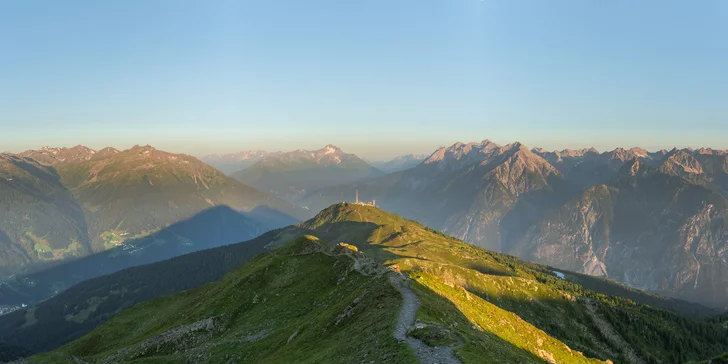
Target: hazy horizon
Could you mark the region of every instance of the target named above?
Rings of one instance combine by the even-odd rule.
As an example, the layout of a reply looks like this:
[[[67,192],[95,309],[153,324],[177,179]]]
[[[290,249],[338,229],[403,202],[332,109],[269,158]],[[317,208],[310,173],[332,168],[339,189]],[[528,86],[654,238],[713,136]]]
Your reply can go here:
[[[459,140],[448,143],[442,143],[422,152],[414,151],[401,153],[389,154],[385,152],[373,154],[364,152],[360,149],[343,147],[342,145],[334,142],[321,145],[307,144],[311,146],[306,147],[290,144],[290,148],[285,149],[267,148],[244,148],[236,150],[199,154],[172,149],[164,148],[158,145],[137,143],[129,145],[91,145],[83,144],[61,145],[45,145],[37,146],[20,150],[2,150],[0,153],[20,153],[29,150],[37,150],[44,147],[55,148],[70,148],[80,145],[90,148],[97,151],[107,147],[112,147],[121,150],[129,149],[137,145],[141,146],[146,145],[168,152],[187,154],[200,158],[215,155],[224,155],[255,151],[274,152],[289,152],[301,149],[312,151],[323,149],[327,145],[333,145],[340,148],[345,152],[354,154],[368,161],[377,162],[385,162],[397,157],[410,154],[421,155],[429,155],[436,151],[438,148],[451,146],[457,143],[477,143],[487,139],[499,145],[505,145],[518,142],[523,144],[530,149],[541,148],[550,151],[560,151],[566,149],[574,150],[594,148],[600,153],[611,151],[617,148],[629,149],[634,148],[641,148],[651,152],[656,152],[660,150],[670,150],[674,148],[680,149],[693,148],[691,149],[707,148],[718,150],[728,150],[728,148],[718,148],[707,145],[673,145],[658,147],[646,147],[642,145],[617,145],[606,148],[600,148],[590,145],[585,145],[573,147],[559,148],[547,148],[540,145],[531,145],[518,140],[502,141],[485,138],[477,140]]]

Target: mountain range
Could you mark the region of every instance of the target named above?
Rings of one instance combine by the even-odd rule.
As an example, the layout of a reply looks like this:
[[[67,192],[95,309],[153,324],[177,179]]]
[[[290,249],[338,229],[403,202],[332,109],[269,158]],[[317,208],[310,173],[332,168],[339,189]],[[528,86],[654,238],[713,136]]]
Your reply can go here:
[[[728,334],[721,317],[701,318],[713,311],[697,305],[647,294],[609,281],[523,261],[507,255],[481,249],[404,218],[373,207],[342,203],[327,207],[311,220],[270,232],[248,242],[207,250],[90,280],[32,308],[0,316],[0,333],[8,348],[29,347],[32,351],[50,349],[71,339],[83,336],[51,351],[28,358],[25,363],[131,362],[349,362],[580,363],[679,363],[716,356],[728,349]],[[175,279],[182,272],[196,272],[190,281]]]
[[[353,154],[346,153],[336,146],[328,145],[321,149],[313,151],[301,150],[266,156],[252,166],[232,174],[232,177],[250,186],[292,202],[296,201],[310,190],[342,184],[380,176],[385,174]]]
[[[503,146],[486,140],[478,143],[458,144],[440,148],[414,168],[359,182],[320,189],[308,193],[298,202],[316,211],[338,201],[352,201],[357,191],[362,200],[377,200],[378,205],[479,246],[562,268],[618,280],[636,288],[645,289],[718,307],[728,307],[728,265],[722,256],[728,247],[728,213],[726,199],[728,195],[728,152],[708,149],[678,149],[649,152],[639,148],[621,149],[600,153],[593,149],[548,152],[515,143]]]
[[[594,149],[547,151],[515,143],[501,145],[487,141],[442,147],[422,160],[407,157],[389,174],[330,144],[320,150],[270,154],[231,177],[195,158],[138,145],[130,149],[47,148],[0,156],[0,263],[6,276],[0,287],[0,316],[0,359],[52,350],[28,359],[32,362],[224,361],[429,362],[552,362],[678,363],[715,357],[728,350],[725,314],[715,316],[728,306],[728,265],[722,256],[728,249],[728,152],[703,148],[650,151],[636,148],[599,152]],[[349,202],[357,196],[403,216]],[[311,220],[281,228],[319,212]]]
[[[175,255],[251,238],[265,231],[303,219],[309,213],[288,203],[239,182],[191,156],[164,152],[148,146],[136,146],[127,150],[108,148],[97,151],[81,146],[70,148],[42,148],[21,153],[0,155],[0,270],[5,276],[0,287],[0,305],[32,303],[45,298],[81,280],[138,264],[169,258]],[[53,267],[53,272],[64,274],[48,274],[47,270]]]
[[[275,156],[283,154],[285,152],[268,152],[260,150],[252,150],[234,153],[222,154],[212,154],[201,157],[200,159],[209,165],[218,169],[226,174],[231,174],[248,168],[267,156]],[[428,156],[424,154],[407,154],[399,156],[387,161],[373,161],[367,162],[384,173],[390,173],[414,167],[425,159]]]

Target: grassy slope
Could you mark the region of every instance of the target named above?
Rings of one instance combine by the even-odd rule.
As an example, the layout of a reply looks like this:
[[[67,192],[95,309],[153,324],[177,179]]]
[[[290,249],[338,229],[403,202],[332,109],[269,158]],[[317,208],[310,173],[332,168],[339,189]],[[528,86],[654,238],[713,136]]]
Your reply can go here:
[[[160,262],[130,268],[111,274],[84,281],[30,308],[22,309],[0,317],[0,341],[29,349],[34,352],[50,350],[84,335],[122,310],[135,304],[159,297],[198,287],[217,280],[241,264],[265,251],[264,247],[274,230],[257,238],[243,243],[220,247],[180,256]]]
[[[94,360],[116,355],[121,348],[132,348],[118,359],[139,362],[178,362],[184,358],[196,357],[208,362],[223,362],[230,360],[237,362],[365,362],[387,358],[391,362],[412,362],[412,355],[403,343],[398,343],[391,335],[399,306],[398,294],[383,277],[367,277],[351,269],[353,261],[345,256],[330,256],[322,253],[298,254],[297,248],[308,242],[308,238],[302,238],[272,254],[265,254],[231,272],[219,281],[193,290],[139,304],[117,316],[88,335],[51,353],[37,356],[32,359],[39,363],[73,362],[71,356]],[[206,337],[207,331],[200,330],[161,345],[151,345],[149,350],[140,349],[139,344],[156,337],[172,329],[210,318],[217,320],[219,327],[212,330],[212,338]]]
[[[728,348],[727,332],[720,324],[681,317],[668,311],[647,307],[625,298],[607,296],[555,277],[548,267],[524,262],[512,257],[477,248],[395,215],[370,207],[341,204],[326,209],[307,222],[281,230],[267,246],[278,247],[298,236],[311,233],[331,243],[346,242],[385,264],[396,265],[413,278],[412,286],[423,303],[416,316],[423,322],[436,324],[455,333],[463,342],[455,351],[466,362],[498,361],[543,362],[576,363],[610,359],[616,362],[630,362],[637,356],[650,363],[678,363],[720,353]],[[272,268],[279,257],[266,255],[240,268],[219,282],[199,289],[208,300],[195,294],[196,301],[185,293],[135,306],[80,340],[39,358],[50,361],[60,355],[100,356],[154,336],[173,327],[216,315],[226,310],[225,302],[233,295],[244,311],[256,288],[262,283],[252,280],[230,278],[254,276],[244,273],[258,266]],[[292,309],[279,303],[307,302],[314,297],[333,297],[326,294],[327,283],[313,277],[311,272],[296,267],[288,278],[299,283],[266,304],[275,306],[274,311],[247,311],[240,313],[251,322],[275,318],[274,312]],[[159,324],[132,337],[126,335],[131,329],[114,329],[122,325],[138,325],[146,321]],[[328,302],[342,309],[351,303],[356,294],[350,292]],[[237,352],[247,353],[251,344],[223,346],[225,354],[234,347]],[[296,329],[289,324],[277,340],[289,337]],[[322,346],[309,346],[306,355],[320,352]],[[376,292],[392,292],[389,286],[382,282]],[[246,335],[251,335],[263,329],[258,326],[246,329]],[[331,350],[346,343],[328,340]],[[286,361],[287,356],[268,356],[273,361]],[[231,330],[218,335],[215,342],[235,331]],[[382,340],[391,336],[391,327],[387,327]],[[352,336],[363,328],[352,328]],[[99,337],[104,332],[103,348]]]
[[[607,281],[589,282],[592,288],[614,292],[628,292],[632,299],[608,296],[555,277],[548,267],[521,261],[516,258],[478,248],[439,233],[414,222],[372,207],[338,204],[323,211],[313,219],[298,226],[305,230],[312,230],[324,240],[335,242],[342,241],[353,244],[366,253],[390,264],[396,264],[414,276],[426,271],[443,284],[464,288],[472,295],[491,301],[499,307],[514,313],[537,328],[562,341],[571,348],[585,352],[588,356],[619,361],[620,357],[627,356],[632,352],[650,362],[679,362],[704,357],[704,352],[719,353],[728,346],[728,335],[722,326],[701,320],[685,318],[667,311],[637,304],[634,300],[668,308],[676,307],[687,310],[687,304],[625,289],[621,286]],[[599,328],[599,323],[608,321],[620,337],[628,338],[628,347]],[[532,347],[532,353],[538,356],[538,348]],[[590,310],[587,302],[593,302],[594,311]],[[468,343],[461,350],[468,351]]]

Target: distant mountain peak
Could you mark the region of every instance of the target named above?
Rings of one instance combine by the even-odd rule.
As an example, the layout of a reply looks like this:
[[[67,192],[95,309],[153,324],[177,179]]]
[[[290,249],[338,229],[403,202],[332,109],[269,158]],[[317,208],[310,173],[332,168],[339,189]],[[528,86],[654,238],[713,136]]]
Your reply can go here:
[[[417,154],[411,153],[409,154],[401,155],[396,157],[392,159],[392,161],[405,160],[421,160],[425,159],[428,155],[424,154]]]
[[[623,165],[619,172],[622,175],[626,175],[631,177],[635,177],[646,170],[643,162],[638,158],[632,158],[626,162],[624,166]]]
[[[282,198],[294,201],[306,193],[312,190],[335,185],[349,183],[363,179],[379,176],[383,173],[354,154],[346,153],[336,146],[329,144],[318,150],[311,151],[301,149],[290,152],[267,156],[249,167],[232,174],[233,178],[260,190],[269,192]]]
[[[689,178],[705,173],[702,165],[692,154],[687,152],[684,150],[677,150],[668,157],[662,164],[659,169],[662,172],[670,175],[679,176],[685,178]]]
[[[332,154],[343,153],[343,151],[338,147],[331,144],[328,144],[323,148],[315,152],[314,153],[318,155],[328,155]]]
[[[627,150],[626,148],[618,147],[610,152],[605,152],[611,160],[615,160],[623,162],[629,161],[638,156],[632,149]]]
[[[511,150],[528,150],[523,144],[517,141],[506,145],[505,148],[507,148]]]
[[[202,157],[202,160],[245,160],[263,157],[268,154],[281,154],[278,152],[268,152],[261,150],[250,150],[248,151],[243,151],[235,153],[221,154],[216,153],[212,154]]]
[[[96,152],[92,149],[82,145],[78,145],[70,148],[60,147],[52,147],[46,146],[42,147],[37,150],[30,150],[20,153],[19,155],[35,159],[44,164],[52,164],[58,161],[70,161],[89,160]]]
[[[642,148],[636,147],[634,147],[628,150],[636,156],[643,158],[648,156],[648,151]]]
[[[478,180],[497,180],[514,195],[542,188],[547,185],[549,177],[560,174],[558,170],[542,157],[534,153],[527,147],[518,141],[503,146],[487,141],[479,143],[457,143],[447,148],[440,148],[423,163],[437,167],[437,173],[450,173],[460,170],[465,174],[474,173],[478,176]]]
[[[268,152],[261,150],[250,150],[235,153],[221,154],[213,154],[202,157],[201,160],[226,173],[236,172],[244,169],[250,166],[264,158],[270,156],[283,154],[280,152]]]
[[[457,160],[467,159],[470,160],[472,159],[477,160],[482,159],[482,157],[477,157],[477,155],[499,148],[501,148],[501,146],[487,139],[480,142],[473,142],[465,144],[461,142],[457,142],[449,147],[441,147],[428,157],[423,163],[430,164],[452,159]]]
[[[396,172],[415,167],[424,161],[430,155],[422,154],[404,154],[406,155],[401,155],[394,158],[389,161],[383,162],[374,162],[373,165],[377,168],[381,170],[386,173]]]
[[[95,153],[95,157],[104,157],[112,155],[117,154],[120,152],[118,149],[111,147],[107,147],[102,149]]]
[[[599,154],[599,152],[593,147],[589,148],[575,149],[564,149],[560,151],[554,152],[555,153],[561,157],[579,157],[583,156],[587,154]]]
[[[131,148],[130,147],[130,151],[136,151],[142,153],[147,152],[151,152],[156,151],[156,149],[150,145],[146,145],[142,146],[138,145],[136,145]]]
[[[721,150],[710,148],[708,148],[702,147],[696,150],[695,149],[695,153],[701,155],[720,155],[718,156],[726,155],[728,154],[728,150]]]

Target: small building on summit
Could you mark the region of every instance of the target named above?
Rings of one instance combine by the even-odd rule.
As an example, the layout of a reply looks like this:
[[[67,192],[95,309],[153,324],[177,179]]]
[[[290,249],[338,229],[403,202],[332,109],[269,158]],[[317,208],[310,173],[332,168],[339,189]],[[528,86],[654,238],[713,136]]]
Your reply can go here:
[[[368,202],[360,201],[359,202],[359,197],[358,190],[356,190],[356,197],[355,204],[359,205],[370,206],[376,206],[376,201],[374,200]]]

